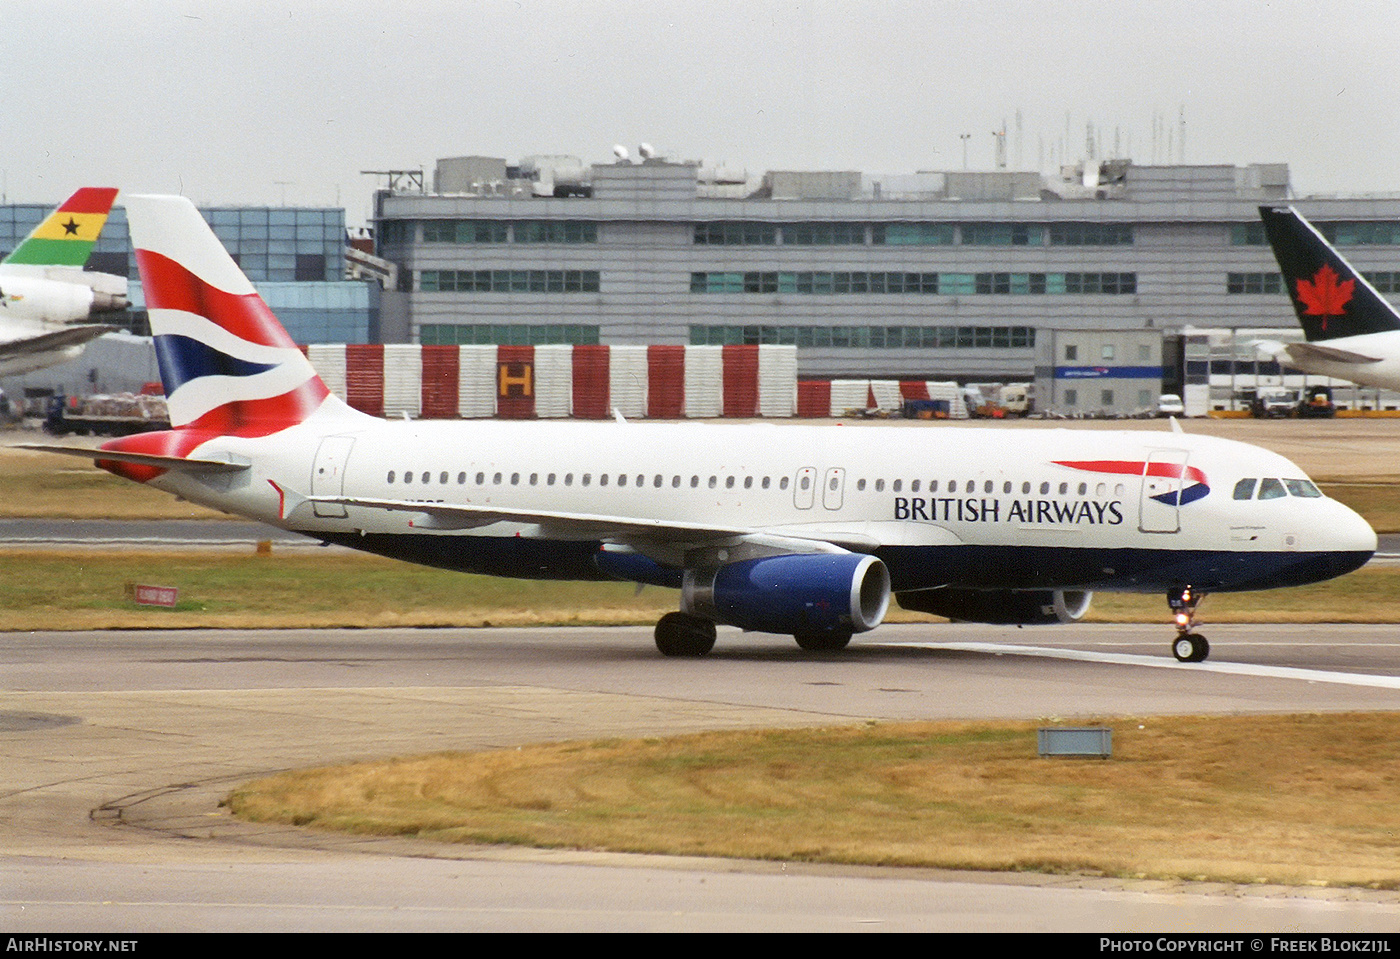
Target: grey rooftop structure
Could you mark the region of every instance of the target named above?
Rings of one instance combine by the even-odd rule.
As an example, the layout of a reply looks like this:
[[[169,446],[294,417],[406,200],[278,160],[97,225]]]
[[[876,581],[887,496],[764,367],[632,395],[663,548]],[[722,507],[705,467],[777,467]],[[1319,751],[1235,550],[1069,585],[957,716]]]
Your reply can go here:
[[[1279,327],[1291,314],[1256,212],[1260,203],[1289,201],[1326,231],[1385,292],[1400,290],[1400,197],[1295,197],[1286,164],[1142,166],[1123,160],[1090,162],[1049,175],[1023,171],[941,171],[883,175],[849,171],[771,171],[759,174],[649,156],[636,163],[620,149],[617,161],[591,164],[558,154],[523,158],[459,157],[439,161],[428,189],[382,190],[376,200],[377,252],[399,267],[398,291],[385,291],[380,323],[386,341],[451,343],[796,344],[801,377],[889,377],[970,381],[1027,380],[1068,363],[1044,350],[1050,331],[1169,333],[1191,327]],[[1160,363],[1162,354],[1135,337],[1111,355]],[[1095,339],[1096,359],[1112,343]]]

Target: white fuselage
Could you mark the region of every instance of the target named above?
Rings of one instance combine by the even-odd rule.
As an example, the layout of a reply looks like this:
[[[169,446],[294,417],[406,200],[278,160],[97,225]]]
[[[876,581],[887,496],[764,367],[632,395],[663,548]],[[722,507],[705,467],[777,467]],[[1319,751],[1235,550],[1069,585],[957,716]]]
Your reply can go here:
[[[430,539],[436,556],[461,555],[460,569],[526,575],[509,557],[533,542],[530,563],[539,563],[545,544],[624,543],[662,562],[683,565],[687,550],[718,542],[715,530],[828,542],[882,555],[899,589],[1028,578],[1040,585],[1164,589],[1143,557],[1192,558],[1201,576],[1219,575],[1214,590],[1251,577],[1221,567],[1259,562],[1260,571],[1287,567],[1289,557],[1374,551],[1375,535],[1358,515],[1327,497],[1233,498],[1241,479],[1306,480],[1301,470],[1277,454],[1236,442],[1173,432],[829,426],[501,422],[399,422],[316,416],[302,424],[265,438],[219,437],[193,451],[199,456],[227,455],[253,463],[246,472],[206,479],[170,472],[152,482],[187,498],[325,539],[360,538],[372,550],[397,555],[393,542]],[[1005,563],[1038,553],[1082,558],[1069,582],[1045,584],[1034,570],[965,569],[969,562]],[[495,520],[444,522],[430,507],[438,503],[508,513],[544,512],[561,517],[538,522]],[[637,522],[699,529],[694,535],[646,536]],[[327,501],[336,499],[399,503],[393,510]],[[539,576],[569,576],[569,570],[540,568]],[[607,534],[607,519],[618,519],[620,532]]]

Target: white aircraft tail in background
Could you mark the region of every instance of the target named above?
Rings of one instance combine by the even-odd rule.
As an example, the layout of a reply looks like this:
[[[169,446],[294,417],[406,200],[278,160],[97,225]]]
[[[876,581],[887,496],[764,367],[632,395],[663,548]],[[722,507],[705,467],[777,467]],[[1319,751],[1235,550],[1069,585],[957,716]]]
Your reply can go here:
[[[82,187],[41,222],[17,248],[0,263],[0,376],[23,374],[76,357],[89,341],[116,328],[110,325],[84,322],[95,314],[123,310],[127,305],[127,278],[84,271],[84,267],[108,217],[117,189],[110,188]]]
[[[1280,267],[1283,280],[1307,342],[1271,345],[1271,351],[1280,361],[1307,373],[1336,377],[1367,386],[1400,389],[1400,313],[1316,229],[1292,207],[1261,206],[1259,210],[1267,236]]]

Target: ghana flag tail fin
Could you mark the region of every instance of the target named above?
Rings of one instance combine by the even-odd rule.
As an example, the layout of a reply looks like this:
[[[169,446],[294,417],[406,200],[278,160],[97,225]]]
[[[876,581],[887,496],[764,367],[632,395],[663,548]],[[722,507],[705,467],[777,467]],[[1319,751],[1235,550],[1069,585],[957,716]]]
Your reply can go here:
[[[105,224],[118,190],[114,188],[83,187],[78,190],[52,213],[3,261],[4,265],[41,267],[52,266],[83,268]]]

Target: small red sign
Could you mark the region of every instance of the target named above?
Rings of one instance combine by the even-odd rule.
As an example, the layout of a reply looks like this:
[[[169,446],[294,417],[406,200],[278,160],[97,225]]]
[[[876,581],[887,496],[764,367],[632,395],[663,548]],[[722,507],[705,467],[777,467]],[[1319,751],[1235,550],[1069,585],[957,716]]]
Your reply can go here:
[[[134,588],[134,599],[137,604],[170,607],[176,607],[178,588],[144,585],[136,584]]]

